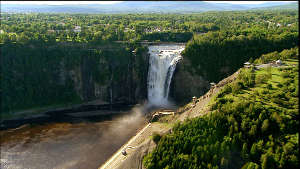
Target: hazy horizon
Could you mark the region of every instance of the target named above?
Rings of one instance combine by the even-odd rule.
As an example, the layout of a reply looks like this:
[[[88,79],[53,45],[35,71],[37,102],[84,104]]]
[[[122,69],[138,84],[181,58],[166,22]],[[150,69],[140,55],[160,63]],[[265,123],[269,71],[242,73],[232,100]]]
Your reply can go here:
[[[134,1],[1,1],[1,4],[6,4],[25,5],[23,4],[32,5],[83,5],[94,4],[109,5],[116,4],[124,2],[136,2]],[[277,2],[285,3],[298,2],[296,1],[204,1],[202,2],[213,3],[218,3],[237,4],[254,4],[273,3],[279,3]],[[157,1],[155,2],[159,2],[161,1]],[[194,2],[196,1],[192,1],[190,2]],[[138,2],[140,1],[135,1]],[[152,1],[147,1],[150,2]],[[187,2],[189,1],[184,1]]]

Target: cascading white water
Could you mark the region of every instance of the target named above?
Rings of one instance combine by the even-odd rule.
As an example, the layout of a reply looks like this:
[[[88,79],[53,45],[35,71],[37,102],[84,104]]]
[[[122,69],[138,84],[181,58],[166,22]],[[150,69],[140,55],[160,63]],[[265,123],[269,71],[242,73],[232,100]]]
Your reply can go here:
[[[148,46],[150,55],[149,61],[148,82],[148,98],[149,104],[156,106],[162,106],[164,107],[169,105],[168,97],[169,93],[169,89],[171,82],[172,77],[176,67],[177,62],[182,58],[180,54],[184,49],[184,46],[174,45],[161,45],[157,46]]]

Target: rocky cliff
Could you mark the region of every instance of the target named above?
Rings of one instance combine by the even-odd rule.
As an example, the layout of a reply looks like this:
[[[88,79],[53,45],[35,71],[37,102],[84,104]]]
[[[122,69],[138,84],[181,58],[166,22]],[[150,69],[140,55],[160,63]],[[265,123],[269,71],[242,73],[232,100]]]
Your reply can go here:
[[[149,63],[148,47],[137,44],[120,44],[116,43],[98,44],[80,44],[73,43],[45,44],[40,44],[18,44],[20,45],[6,44],[3,47],[3,71],[7,75],[3,80],[3,112],[13,112],[39,107],[58,105],[74,104],[96,100],[99,103],[119,103],[132,104],[142,102],[147,99],[147,82]],[[170,93],[170,97],[175,99],[176,103],[182,103],[190,100],[192,96],[199,96],[208,90],[209,83],[206,80],[190,71],[190,64],[188,59],[184,57],[183,61],[178,64],[171,83]]]
[[[187,67],[190,67],[190,62],[187,58],[183,58],[183,60],[177,64],[176,70],[174,73],[172,82],[171,86],[170,97],[171,97],[178,103],[185,103],[190,101],[193,96],[199,97],[206,93],[209,90],[210,86],[210,82],[205,79],[201,76],[200,76],[195,73],[188,71]]]
[[[147,48],[142,47],[128,48],[124,46],[111,46],[110,50],[103,49],[98,52],[81,56],[81,64],[72,71],[77,73],[73,78],[74,84],[77,94],[81,97],[83,101],[88,101],[98,99],[110,103],[121,102],[131,104],[143,101],[147,96],[147,84],[148,62],[148,53]],[[131,53],[135,49],[137,53]]]
[[[6,75],[1,84],[3,90],[2,111],[11,113],[39,107],[74,104],[96,100],[100,103],[121,103],[129,104],[141,102],[147,98],[148,48],[133,43],[123,44],[118,44],[113,42],[102,44],[76,43],[71,42],[54,44],[49,42],[37,44],[28,43],[22,44],[3,44],[1,52],[1,60],[3,64],[3,74]]]

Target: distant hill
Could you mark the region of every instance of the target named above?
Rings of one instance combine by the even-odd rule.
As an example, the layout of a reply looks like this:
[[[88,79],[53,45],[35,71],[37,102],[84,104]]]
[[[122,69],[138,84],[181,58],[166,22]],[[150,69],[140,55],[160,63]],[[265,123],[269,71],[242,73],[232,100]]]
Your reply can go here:
[[[294,9],[298,8],[298,2],[288,4],[281,2],[268,2],[261,4],[239,4],[217,3],[211,3],[200,1],[142,1],[125,1],[120,3],[114,4],[103,4],[75,5],[39,5],[1,4],[1,12],[12,12],[25,13],[29,12],[48,13],[192,13],[210,11],[232,11],[241,10],[258,9],[262,8],[267,9],[289,8]]]
[[[252,8],[255,9],[260,9],[264,10],[268,9],[272,10],[285,9],[298,9],[298,7],[299,3],[297,2],[294,2],[290,3],[282,5],[277,4],[273,6],[268,6],[264,7]]]

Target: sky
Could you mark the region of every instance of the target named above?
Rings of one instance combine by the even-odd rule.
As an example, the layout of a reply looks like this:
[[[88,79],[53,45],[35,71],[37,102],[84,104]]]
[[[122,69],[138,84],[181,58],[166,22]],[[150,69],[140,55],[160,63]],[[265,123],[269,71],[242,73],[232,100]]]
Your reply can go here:
[[[40,5],[44,4],[51,5],[57,5],[74,4],[114,4],[122,2],[123,1],[3,1],[1,0],[1,4],[33,4]]]
[[[122,2],[123,1],[3,1],[1,0],[1,4],[34,4],[39,5],[44,4],[53,5],[57,5],[74,4],[114,4]],[[214,3],[222,3],[239,4],[259,4],[267,2],[296,2],[294,1],[205,1],[203,2]]]
[[[203,2],[214,3],[223,3],[238,4],[260,4],[268,2],[288,2],[286,3],[291,2],[297,2],[295,1],[205,1]]]

